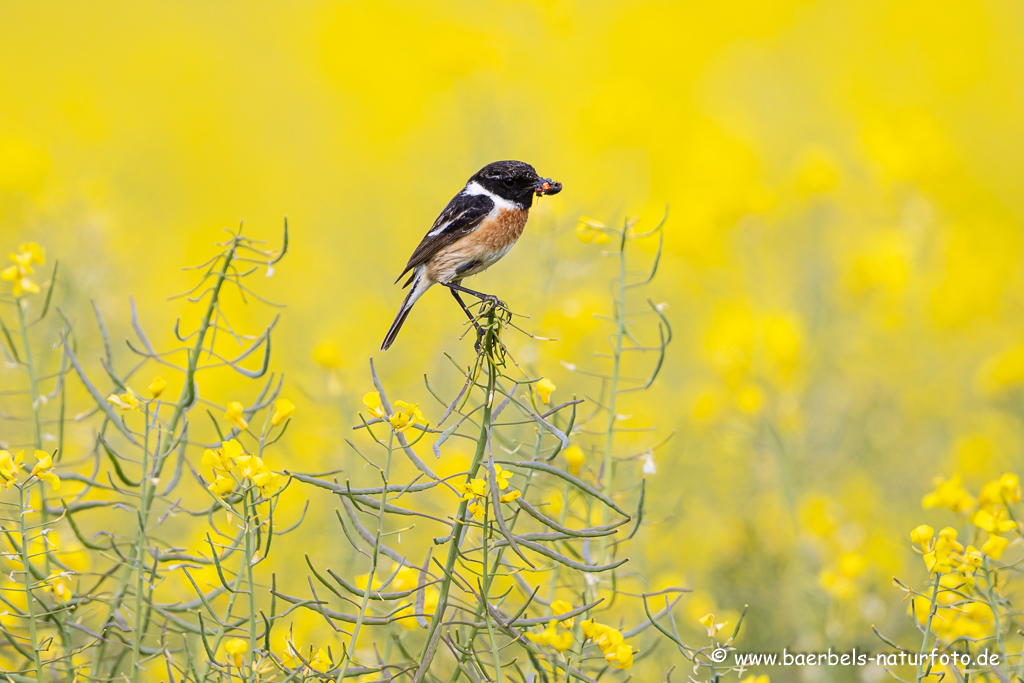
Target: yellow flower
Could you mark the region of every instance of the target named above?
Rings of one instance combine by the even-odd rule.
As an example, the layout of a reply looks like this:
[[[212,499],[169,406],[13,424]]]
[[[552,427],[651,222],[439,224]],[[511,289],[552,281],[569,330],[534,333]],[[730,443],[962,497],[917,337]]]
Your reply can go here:
[[[705,627],[709,637],[714,637],[728,622],[715,623],[713,613],[709,613],[698,619],[699,623]]]
[[[314,649],[313,645],[309,645],[309,650],[305,658],[309,668],[320,672],[324,672],[330,669],[333,665],[326,652],[321,648]],[[290,640],[286,640],[286,652],[287,656],[282,659],[282,664],[289,669],[294,669],[298,667],[306,668],[299,658],[299,652],[295,645]]]
[[[990,557],[995,560],[999,560],[1008,544],[1008,539],[990,533],[988,539],[983,545],[981,551]]]
[[[539,634],[526,633],[527,638],[533,642],[550,646],[559,652],[563,652],[572,646],[573,638],[571,631],[564,631],[560,633],[552,626],[548,626]]]
[[[3,485],[4,489],[8,489],[16,483],[21,466],[23,455],[23,451],[19,451],[14,457],[8,450],[0,450],[0,485]]]
[[[535,385],[538,394],[543,404],[549,404],[551,395],[557,388],[555,384],[549,379],[543,376]]]
[[[228,402],[224,418],[233,424],[238,430],[243,431],[248,428],[248,422],[245,420],[243,412],[244,409],[241,402]]]
[[[584,216],[579,219],[577,224],[576,231],[577,236],[582,242],[587,243],[593,242],[599,245],[608,243],[611,239],[604,224]]]
[[[248,645],[246,641],[240,638],[233,638],[226,641],[224,648],[226,653],[230,656],[234,666],[241,669],[243,662],[243,656],[248,650]]]
[[[1013,473],[1004,473],[998,481],[1004,496],[1010,504],[1020,502],[1022,498],[1022,494],[1019,477]]]
[[[578,474],[585,458],[582,448],[576,445],[571,445],[562,452],[567,462],[570,473],[574,475]]]
[[[149,385],[148,389],[151,395],[154,399],[159,398],[166,388],[168,383],[160,376],[156,376]]]
[[[215,478],[214,482],[207,487],[214,495],[221,497],[233,491],[235,486],[235,482],[231,478],[218,474]]]
[[[131,387],[126,387],[125,393],[121,394],[111,394],[107,399],[108,402],[124,411],[139,410],[140,400]]]
[[[551,610],[554,615],[560,615],[570,612],[573,608],[572,604],[564,600],[554,600],[551,604]],[[570,617],[560,622],[565,628],[572,628],[575,620],[571,617]]]
[[[502,503],[510,503],[517,499],[521,497],[521,492],[518,490],[513,490],[504,494],[499,497],[499,501]]]
[[[398,412],[389,417],[388,421],[396,433],[402,433],[408,429],[413,423],[409,416],[405,413]]]
[[[274,404],[275,410],[271,418],[271,422],[273,426],[277,426],[292,416],[296,409],[294,404],[289,399],[277,399]]]
[[[485,512],[485,507],[478,500],[474,499],[467,507],[468,510],[475,518],[480,519],[484,518]]]
[[[958,569],[960,573],[969,574],[981,566],[983,557],[980,552],[973,546],[967,546],[962,555],[962,562]]]
[[[38,265],[45,265],[45,248],[33,242],[19,244],[18,253],[9,254],[9,259],[18,265],[25,267],[29,267],[34,263]]]
[[[270,470],[261,458],[251,455],[243,455],[235,459],[235,463],[238,467],[241,476],[251,481],[253,485],[260,489],[264,495],[272,492],[278,488],[280,481],[280,475]]]
[[[934,529],[928,525],[920,525],[912,530],[910,535],[913,542],[926,549],[934,536]]]
[[[930,573],[945,573],[951,571],[953,567],[953,554],[962,552],[964,548],[957,540],[957,531],[951,527],[946,527],[940,531],[932,550],[924,554],[923,558]]]
[[[974,499],[961,487],[961,474],[956,474],[946,481],[939,478],[935,479],[936,490],[926,495],[922,501],[922,506],[926,509],[940,507],[945,507],[956,513],[962,513],[974,506]]]
[[[239,469],[241,476],[245,478],[250,478],[259,472],[264,468],[264,463],[261,457],[245,454],[235,458],[235,464]]]
[[[36,243],[24,243],[19,246],[18,252],[9,254],[8,258],[14,264],[0,271],[0,280],[12,282],[12,294],[17,297],[25,293],[38,293],[40,290],[38,285],[27,276],[34,272],[33,263],[41,265],[45,262],[45,250]]]
[[[747,677],[743,679],[740,683],[770,683],[770,678],[766,675],[762,674],[757,676],[753,675]]]
[[[606,661],[615,668],[622,670],[629,669],[633,664],[633,658],[634,654],[631,646],[624,643],[620,643],[614,647],[604,651]]]
[[[308,659],[308,662],[311,669],[323,672],[331,668],[332,662],[323,648],[318,648]]]
[[[621,632],[613,628],[590,619],[581,623],[581,629],[585,637],[592,640],[605,655],[607,662],[618,668],[629,668],[632,664],[633,653],[631,648],[624,644]]]
[[[16,266],[10,266],[0,271],[0,280],[3,280],[12,282],[12,293],[16,298],[26,293],[37,293],[41,290],[38,285],[24,274],[26,270]]]
[[[261,471],[257,472],[251,479],[254,485],[261,489],[262,493],[266,495],[275,491],[280,487],[280,483],[281,476],[277,473],[272,471],[265,467]]]
[[[235,459],[244,455],[242,446],[235,438],[221,443],[223,448],[215,450],[206,449],[201,460],[202,465],[227,472],[234,466]]]
[[[44,451],[36,450],[35,455],[37,462],[32,471],[32,475],[40,479],[49,483],[54,491],[59,490],[60,486],[60,479],[53,471],[52,455]]]
[[[508,488],[509,484],[509,480],[512,476],[512,472],[503,469],[499,464],[494,464],[495,477],[499,490],[504,490]]]
[[[386,417],[382,404],[379,392],[369,392],[363,396],[363,402],[369,413],[373,416],[382,419]]]
[[[55,601],[59,603],[66,603],[71,599],[72,595],[70,588],[71,582],[67,574],[63,572],[59,573],[55,572],[50,574],[46,581],[46,584],[53,596]]]
[[[609,626],[605,626],[603,630],[594,638],[595,643],[602,651],[607,653],[608,651],[618,647],[623,641],[623,637],[620,631]]]
[[[1011,473],[1006,473],[996,480],[986,483],[982,488],[978,497],[978,502],[981,507],[991,509],[998,505],[1009,504],[1020,502],[1021,498],[1021,489],[1018,475]]]
[[[1015,521],[1005,518],[1006,512],[1003,508],[997,508],[995,514],[984,509],[980,510],[974,515],[973,524],[977,527],[985,530],[993,534],[999,534],[1016,529],[1018,525]]]
[[[388,420],[397,433],[402,433],[414,424],[425,425],[425,418],[417,404],[410,404],[401,400],[396,400],[394,405],[396,410],[395,414],[390,417]]]
[[[321,342],[313,349],[313,361],[327,369],[333,369],[339,367],[342,362],[341,352],[337,346],[331,342]]]
[[[477,478],[474,478],[463,484],[464,495],[462,496],[462,500],[469,500],[475,498],[484,498],[487,493],[487,488],[485,480]]]

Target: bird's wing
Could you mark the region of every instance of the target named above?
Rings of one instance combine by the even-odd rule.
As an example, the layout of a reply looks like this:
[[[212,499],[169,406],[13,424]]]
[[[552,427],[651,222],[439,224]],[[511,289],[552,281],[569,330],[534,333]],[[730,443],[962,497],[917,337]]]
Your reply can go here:
[[[485,195],[470,195],[461,192],[446,206],[412,254],[398,281],[409,271],[422,264],[439,251],[452,244],[473,231],[494,208],[494,202]]]

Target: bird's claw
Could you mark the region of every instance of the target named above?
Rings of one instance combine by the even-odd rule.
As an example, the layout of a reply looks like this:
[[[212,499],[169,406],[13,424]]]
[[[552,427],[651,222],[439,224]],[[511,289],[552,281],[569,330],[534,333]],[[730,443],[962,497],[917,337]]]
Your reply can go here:
[[[507,310],[507,304],[503,301],[499,299],[494,295],[486,295],[482,300],[485,302],[490,304],[495,307],[499,307]]]

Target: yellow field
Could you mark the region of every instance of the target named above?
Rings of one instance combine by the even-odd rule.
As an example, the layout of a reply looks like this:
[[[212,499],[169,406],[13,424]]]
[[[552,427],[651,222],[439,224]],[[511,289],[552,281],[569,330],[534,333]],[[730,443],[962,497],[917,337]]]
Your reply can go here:
[[[421,2],[370,3],[3,3],[0,13],[0,254],[11,253],[0,288],[0,526],[0,670],[21,681],[412,680],[436,630],[437,651],[422,680],[666,680],[670,680],[877,681],[890,677],[880,666],[734,669],[734,653],[927,650],[1002,653],[1003,664],[969,680],[1017,680],[1024,668],[1015,593],[1022,544],[1015,514],[1024,449],[1024,7],[1014,3],[863,3]],[[462,312],[440,287],[422,298],[391,351],[377,350],[404,294],[392,281],[443,205],[479,167],[495,159],[522,159],[566,186],[560,195],[538,199],[522,240],[498,266],[465,284],[502,298],[532,338],[492,318],[491,357],[476,358]],[[512,550],[493,516],[496,508],[528,533],[556,533],[515,501],[493,502],[494,485],[573,530],[623,522],[612,536],[541,538],[561,557],[590,566],[631,561],[593,574],[526,547]],[[350,524],[351,496],[322,487],[381,488],[382,475],[392,486],[433,482],[394,501],[435,519],[377,514],[365,497],[354,501],[369,539]],[[479,423],[506,391],[513,399],[481,461]],[[455,578],[442,572],[457,514],[468,530]],[[360,618],[343,624],[278,596],[270,613],[273,588]],[[562,600],[574,609],[603,599],[568,628],[547,622]],[[174,296],[195,286],[204,270],[183,270],[221,254],[196,303]],[[941,669],[903,665],[890,670],[904,680],[934,680]],[[264,552],[271,508],[278,529],[302,523]],[[370,358],[388,399],[419,406],[376,405]],[[624,650],[594,629],[589,617],[626,636]],[[660,627],[629,633],[648,620],[641,595],[675,588],[646,600]],[[469,375],[478,383],[451,415],[444,415]],[[230,436],[263,463],[228,458]],[[500,620],[538,618],[516,639]],[[254,344],[242,365],[254,379],[223,365]],[[354,589],[318,582],[328,566]],[[546,460],[569,478],[515,463]],[[408,594],[387,604],[365,597],[381,590]],[[513,473],[505,489],[488,453]],[[229,253],[240,274],[216,278]],[[427,473],[398,444],[408,436]],[[474,653],[458,658],[458,645],[471,633]],[[717,645],[730,652],[726,664],[709,661]],[[465,413],[459,436],[440,435]],[[193,397],[185,376],[210,363],[198,376]],[[108,329],[109,357],[92,303]],[[230,567],[209,561],[229,547]]]

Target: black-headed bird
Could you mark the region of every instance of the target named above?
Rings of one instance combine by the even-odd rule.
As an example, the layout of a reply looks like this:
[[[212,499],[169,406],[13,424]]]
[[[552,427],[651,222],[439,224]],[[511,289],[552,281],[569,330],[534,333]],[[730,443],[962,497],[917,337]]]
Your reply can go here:
[[[460,284],[464,278],[480,273],[498,261],[511,249],[523,232],[534,197],[557,194],[563,188],[560,183],[539,176],[531,165],[520,161],[509,160],[490,163],[471,177],[464,187],[447,205],[414,251],[396,282],[411,272],[410,278],[402,286],[410,289],[380,348],[385,351],[392,345],[416,301],[434,284],[446,286],[472,321],[474,317],[460,295],[460,291],[500,305],[496,297],[465,288]]]

